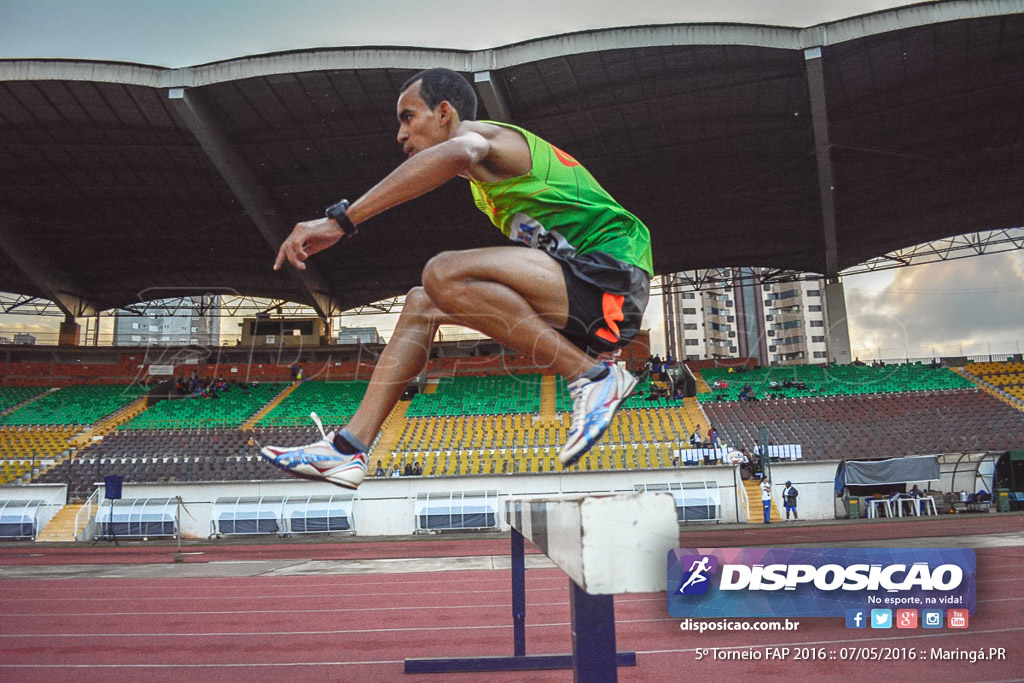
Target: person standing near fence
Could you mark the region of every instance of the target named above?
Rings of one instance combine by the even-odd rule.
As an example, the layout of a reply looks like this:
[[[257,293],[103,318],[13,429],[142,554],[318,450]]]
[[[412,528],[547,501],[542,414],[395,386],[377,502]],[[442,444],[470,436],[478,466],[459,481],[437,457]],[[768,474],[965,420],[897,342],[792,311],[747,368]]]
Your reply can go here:
[[[798,521],[797,508],[797,502],[798,492],[796,488],[792,486],[791,481],[786,481],[782,494],[784,507],[786,512],[786,521],[790,521],[790,514],[792,511],[793,521]]]

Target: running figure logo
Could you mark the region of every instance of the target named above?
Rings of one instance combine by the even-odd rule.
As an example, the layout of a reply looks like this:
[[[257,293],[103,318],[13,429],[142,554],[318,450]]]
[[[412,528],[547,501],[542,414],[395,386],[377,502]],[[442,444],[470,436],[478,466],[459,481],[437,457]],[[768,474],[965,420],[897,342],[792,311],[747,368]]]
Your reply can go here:
[[[689,565],[689,569],[684,575],[683,582],[678,591],[682,595],[701,595],[707,592],[711,583],[708,575],[717,571],[717,557],[708,555],[696,555],[692,556],[685,556],[680,558],[680,565],[684,567]]]

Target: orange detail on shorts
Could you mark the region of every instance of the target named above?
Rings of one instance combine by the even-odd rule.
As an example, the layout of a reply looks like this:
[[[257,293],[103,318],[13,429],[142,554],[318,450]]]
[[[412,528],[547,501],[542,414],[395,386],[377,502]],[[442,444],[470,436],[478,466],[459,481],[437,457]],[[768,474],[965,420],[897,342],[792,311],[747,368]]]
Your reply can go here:
[[[553,145],[551,147],[559,161],[566,166],[571,167],[580,165],[579,162],[570,155]]]
[[[595,334],[602,339],[614,344],[620,341],[620,332],[617,322],[624,320],[624,315],[622,311],[622,306],[624,302],[624,295],[615,295],[605,292],[603,296],[602,304],[604,320],[607,326],[598,330]]]

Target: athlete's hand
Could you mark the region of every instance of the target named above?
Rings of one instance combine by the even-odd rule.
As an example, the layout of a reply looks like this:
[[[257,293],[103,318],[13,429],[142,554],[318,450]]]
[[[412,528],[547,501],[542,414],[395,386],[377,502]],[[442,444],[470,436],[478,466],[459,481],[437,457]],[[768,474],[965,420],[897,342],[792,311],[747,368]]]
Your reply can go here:
[[[273,267],[275,271],[280,269],[286,260],[299,270],[306,270],[305,260],[310,256],[330,247],[340,240],[343,235],[342,230],[332,218],[323,218],[297,224],[289,236],[281,245]]]

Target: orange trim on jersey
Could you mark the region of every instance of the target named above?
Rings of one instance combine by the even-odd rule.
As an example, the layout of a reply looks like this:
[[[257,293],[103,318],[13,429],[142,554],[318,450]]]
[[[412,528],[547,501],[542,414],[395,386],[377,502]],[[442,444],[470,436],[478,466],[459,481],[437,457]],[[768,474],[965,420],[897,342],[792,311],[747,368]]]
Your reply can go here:
[[[581,164],[576,159],[567,153],[552,144],[551,147],[555,155],[564,166],[571,167],[579,166]]]
[[[611,343],[617,343],[620,339],[620,332],[617,322],[624,320],[624,315],[622,309],[624,301],[624,295],[615,295],[605,292],[603,295],[602,304],[604,320],[607,326],[598,330],[595,335]]]

